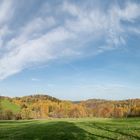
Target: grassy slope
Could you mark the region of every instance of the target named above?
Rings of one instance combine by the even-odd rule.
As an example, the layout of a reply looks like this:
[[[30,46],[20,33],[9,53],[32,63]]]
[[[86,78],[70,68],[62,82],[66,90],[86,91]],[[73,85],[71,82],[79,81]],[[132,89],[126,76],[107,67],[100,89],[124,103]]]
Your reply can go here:
[[[2,107],[4,110],[10,110],[15,113],[19,112],[20,111],[20,107],[17,105],[13,103],[6,99],[5,99],[1,101]]]
[[[140,138],[140,118],[122,119],[98,119],[95,118],[91,119],[64,119],[44,120],[40,120],[20,121],[0,121],[0,139],[3,140],[100,140],[104,139],[117,140],[139,140]]]

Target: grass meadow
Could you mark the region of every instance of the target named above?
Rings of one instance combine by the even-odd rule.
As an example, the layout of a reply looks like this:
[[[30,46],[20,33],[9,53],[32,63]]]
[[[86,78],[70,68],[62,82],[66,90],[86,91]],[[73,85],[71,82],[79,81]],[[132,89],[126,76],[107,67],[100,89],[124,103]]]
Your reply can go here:
[[[88,118],[84,119],[58,119],[38,120],[30,120],[10,121],[0,121],[0,140],[103,140],[107,140],[105,139],[112,140],[140,140],[140,118],[119,119],[105,119],[91,118],[86,119]]]

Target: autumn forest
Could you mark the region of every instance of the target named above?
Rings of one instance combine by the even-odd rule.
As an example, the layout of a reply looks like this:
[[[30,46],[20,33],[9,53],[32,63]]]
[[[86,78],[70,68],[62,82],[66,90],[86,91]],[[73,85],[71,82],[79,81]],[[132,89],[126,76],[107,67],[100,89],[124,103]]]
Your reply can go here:
[[[68,101],[60,100],[56,98],[46,95],[33,95],[29,96],[19,97],[12,98],[1,96],[0,103],[0,119],[10,120],[31,119],[36,119],[57,118],[73,118],[94,117],[114,118],[131,117],[139,117],[140,115],[140,99],[133,99],[116,101],[110,100],[105,100],[93,99],[82,101],[78,101],[72,102],[74,101]]]

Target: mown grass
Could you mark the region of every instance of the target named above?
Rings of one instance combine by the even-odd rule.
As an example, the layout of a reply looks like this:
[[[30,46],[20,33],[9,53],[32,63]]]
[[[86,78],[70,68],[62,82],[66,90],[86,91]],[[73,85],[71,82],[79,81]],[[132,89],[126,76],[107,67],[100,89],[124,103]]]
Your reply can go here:
[[[120,119],[101,119],[93,118],[91,119],[60,119],[44,120],[14,121],[0,121],[0,140],[100,140],[104,139],[113,140],[140,140],[140,118]]]
[[[17,105],[13,103],[6,99],[2,100],[1,102],[3,110],[10,110],[15,113],[19,112],[20,110],[20,106]]]

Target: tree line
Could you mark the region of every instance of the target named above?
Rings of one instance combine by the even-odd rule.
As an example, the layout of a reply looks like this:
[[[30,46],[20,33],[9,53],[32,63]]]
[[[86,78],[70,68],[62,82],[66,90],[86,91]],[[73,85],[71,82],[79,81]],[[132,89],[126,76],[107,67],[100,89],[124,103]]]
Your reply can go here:
[[[96,99],[83,101],[76,102],[68,101],[63,101],[47,95],[33,95],[31,96],[19,97],[13,98],[5,97],[1,97],[0,100],[7,100],[12,103],[13,103],[21,108],[18,112],[12,112],[14,111],[8,109],[4,109],[2,103],[0,103],[0,119],[8,119],[6,120],[15,119],[17,120],[22,119],[35,119],[56,118],[72,118],[93,117],[101,117],[110,118],[131,117],[140,117],[140,99],[132,99],[119,101],[97,100]]]

